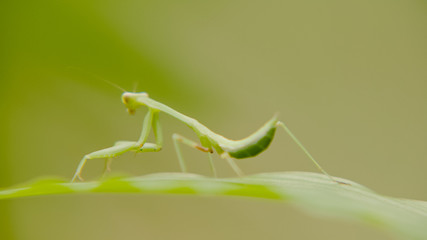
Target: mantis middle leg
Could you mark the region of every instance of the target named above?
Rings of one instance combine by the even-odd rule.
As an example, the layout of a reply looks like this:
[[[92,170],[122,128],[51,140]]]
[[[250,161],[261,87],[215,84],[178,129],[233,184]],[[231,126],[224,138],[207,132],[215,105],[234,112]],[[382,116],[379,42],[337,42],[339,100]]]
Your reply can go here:
[[[208,153],[211,169],[214,176],[215,177],[217,177],[216,170],[214,166],[211,154],[213,153],[213,150],[209,148],[204,147],[197,143],[182,136],[178,134],[173,134],[172,139],[173,137],[175,147],[177,154],[179,162],[182,172],[187,172],[187,169],[184,161],[182,155],[179,145],[179,142],[198,150]]]
[[[142,148],[137,148],[134,150],[130,150],[133,151],[136,153],[143,152],[157,152],[161,150],[161,146],[160,146],[157,144],[149,143],[145,143]],[[105,163],[105,165],[103,175],[103,177],[106,173],[111,171],[111,165],[113,158],[106,158]],[[134,146],[139,147],[139,146],[138,142],[124,141],[119,141],[121,142],[116,142],[115,146],[116,145],[128,144]]]
[[[144,148],[144,144],[145,144],[150,132],[152,125],[155,125],[155,134],[157,138],[157,144],[161,146],[154,149],[161,149],[162,139],[161,134],[159,136],[159,132],[161,133],[161,129],[158,120],[158,112],[150,108],[143,122],[142,131],[138,142],[126,141],[117,142],[114,146],[93,152],[86,155],[83,158],[80,162],[74,175],[71,181],[74,182],[77,178],[82,181],[81,173],[83,168],[87,161],[87,160],[101,158],[112,158],[120,155],[127,152],[132,151],[140,152],[145,151],[149,151],[149,149],[153,149],[151,145]]]

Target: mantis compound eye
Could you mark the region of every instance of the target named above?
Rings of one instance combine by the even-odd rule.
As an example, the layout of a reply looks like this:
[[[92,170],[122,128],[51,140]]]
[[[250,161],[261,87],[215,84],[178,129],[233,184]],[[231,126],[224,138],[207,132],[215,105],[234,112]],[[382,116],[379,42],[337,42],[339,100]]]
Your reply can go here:
[[[130,97],[129,93],[125,92],[127,93],[123,93],[122,98],[122,100],[124,104],[128,104],[131,97]]]

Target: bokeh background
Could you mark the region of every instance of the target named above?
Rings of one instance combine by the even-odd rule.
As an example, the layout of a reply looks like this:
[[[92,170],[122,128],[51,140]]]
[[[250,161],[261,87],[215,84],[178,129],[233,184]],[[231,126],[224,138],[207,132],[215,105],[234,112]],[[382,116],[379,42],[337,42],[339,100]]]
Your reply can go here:
[[[0,104],[1,110],[0,189],[44,176],[53,176],[70,179],[83,154],[112,145],[116,140],[137,140],[145,109],[130,117],[120,101],[121,92],[100,79],[106,79],[128,90],[146,91],[152,97],[198,120],[220,134],[237,139],[249,135],[277,112],[330,174],[354,180],[388,196],[426,200],[427,136],[427,2],[420,0],[392,1],[379,0],[267,1],[224,0],[210,1],[153,1],[131,0],[15,1],[8,0],[0,2]],[[207,198],[182,196],[105,195],[87,196],[34,197],[0,202],[0,239],[269,239],[395,239],[386,233],[354,222],[320,218],[278,202],[238,198]],[[187,127],[166,115],[161,115],[166,145],[161,152],[136,155],[127,154],[113,161],[113,173],[118,174],[140,175],[149,173],[180,171],[170,135],[179,133],[195,140],[195,136]],[[280,171],[318,171],[283,131],[279,131],[269,150],[255,158],[238,161],[246,174]],[[184,154],[191,172],[208,175],[210,170],[204,153],[184,148]],[[104,160],[93,160],[88,163],[83,173],[87,180],[96,180],[102,172]],[[215,161],[221,177],[235,176],[226,164],[216,157]]]

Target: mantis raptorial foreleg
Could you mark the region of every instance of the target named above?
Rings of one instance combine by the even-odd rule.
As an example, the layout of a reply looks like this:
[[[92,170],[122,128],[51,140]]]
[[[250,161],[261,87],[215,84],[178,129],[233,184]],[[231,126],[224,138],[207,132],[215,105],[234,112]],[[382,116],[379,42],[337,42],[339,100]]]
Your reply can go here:
[[[187,172],[186,166],[182,156],[182,153],[179,146],[179,143],[182,143],[188,146],[201,151],[208,153],[211,169],[214,176],[216,177],[216,172],[211,155],[212,152],[213,154],[213,150],[208,148],[204,147],[197,143],[178,134],[173,134],[172,138],[173,138],[176,151],[179,161],[182,172]]]
[[[155,114],[153,110],[150,108],[149,108],[145,118],[144,119],[143,123],[142,130],[140,137],[137,143],[138,143],[139,146],[142,147],[148,138],[152,126],[153,120],[153,118]]]

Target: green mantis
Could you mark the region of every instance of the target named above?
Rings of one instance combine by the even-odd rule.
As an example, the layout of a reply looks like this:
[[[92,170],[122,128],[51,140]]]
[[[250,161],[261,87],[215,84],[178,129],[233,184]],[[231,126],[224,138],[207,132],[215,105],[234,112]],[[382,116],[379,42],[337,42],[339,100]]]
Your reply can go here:
[[[211,155],[216,151],[222,159],[225,159],[237,175],[241,176],[244,175],[233,159],[242,159],[255,156],[267,149],[273,138],[277,127],[282,127],[311,160],[321,172],[328,176],[331,180],[336,182],[318,163],[284,123],[278,120],[276,115],[250,136],[240,140],[231,140],[213,132],[195,119],[189,117],[165,105],[150,98],[147,93],[143,92],[138,93],[124,92],[122,95],[122,100],[130,114],[134,114],[137,108],[144,106],[148,107],[148,111],[143,122],[142,132],[138,141],[122,141],[116,142],[114,146],[93,152],[86,155],[81,160],[75,173],[72,179],[73,183],[77,178],[82,181],[81,172],[86,162],[91,159],[106,158],[106,169],[108,169],[112,158],[130,151],[138,153],[141,152],[157,152],[162,149],[163,141],[162,131],[159,119],[159,113],[162,112],[171,116],[182,122],[191,128],[200,140],[200,144],[195,142],[180,135],[176,134],[172,136],[178,157],[180,168],[185,173],[187,170],[180,148],[180,144],[184,144],[193,148],[207,153],[213,174],[216,178],[216,172]],[[152,128],[156,139],[154,144],[147,142],[148,136]]]

